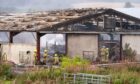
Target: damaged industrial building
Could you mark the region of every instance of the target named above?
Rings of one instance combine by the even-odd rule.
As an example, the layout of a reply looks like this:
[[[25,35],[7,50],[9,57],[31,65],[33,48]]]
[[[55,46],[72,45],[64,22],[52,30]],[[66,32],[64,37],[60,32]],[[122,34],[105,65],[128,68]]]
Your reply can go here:
[[[123,54],[123,50],[126,44],[129,44],[132,49],[136,51],[136,55],[135,57],[136,61],[140,61],[140,49],[139,51],[140,43],[139,45],[140,39],[140,31],[139,33],[140,27],[140,19],[126,14],[113,9],[92,9],[89,8],[85,9],[74,9],[62,10],[52,11],[40,12],[36,12],[21,14],[13,14],[1,15],[0,18],[0,29],[1,33],[5,33],[7,36],[9,43],[1,42],[1,56],[7,60],[14,62],[17,64],[21,63],[23,60],[24,64],[28,60],[27,64],[32,64],[34,59],[33,54],[34,49],[38,50],[37,51],[37,61],[39,62],[41,61],[41,57],[40,38],[45,35],[50,34],[63,34],[65,37],[65,52],[64,54],[72,57],[76,56],[80,56],[86,59],[90,59],[92,61],[97,61],[101,59],[102,58],[101,53],[102,55],[101,49],[103,48],[107,48],[109,52],[107,53],[108,55],[108,60],[106,61],[110,61],[113,62],[122,60],[125,58]],[[35,38],[35,45],[29,44],[20,44],[14,43],[14,39],[13,38],[19,34],[24,33],[29,33],[34,33],[32,34]],[[29,55],[29,57],[25,57]],[[24,40],[24,38],[21,39]]]

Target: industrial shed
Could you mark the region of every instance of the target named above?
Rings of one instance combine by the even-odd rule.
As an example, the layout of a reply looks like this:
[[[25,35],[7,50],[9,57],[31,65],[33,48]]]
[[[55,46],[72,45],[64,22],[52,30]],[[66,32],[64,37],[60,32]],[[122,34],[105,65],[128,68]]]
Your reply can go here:
[[[137,51],[137,55],[136,57],[137,61],[140,61],[139,57],[140,58],[138,46],[140,46],[138,38],[140,38],[140,32],[139,34],[140,26],[140,19],[120,12],[113,9],[70,9],[68,10],[49,11],[45,12],[29,13],[20,15],[20,14],[16,15],[16,14],[1,16],[0,23],[0,31],[3,32],[8,32],[9,34],[9,43],[12,44],[13,42],[13,37],[22,32],[35,32],[36,34],[36,47],[37,51],[38,61],[40,61],[40,37],[44,36],[46,34],[54,34],[58,33],[61,34],[65,34],[66,38],[66,54],[67,54],[72,57],[77,55],[80,56],[88,58],[93,58],[91,59],[96,60],[96,58],[100,56],[100,48],[103,46],[107,46],[110,50],[115,46],[117,45],[119,49],[119,54],[112,55],[111,52],[109,58],[112,58],[113,56],[117,57],[117,60],[122,60],[123,58],[122,52],[124,44],[126,43],[130,43],[130,46]],[[104,38],[105,35],[109,35],[109,39]],[[133,41],[134,38],[136,42],[131,42]]]

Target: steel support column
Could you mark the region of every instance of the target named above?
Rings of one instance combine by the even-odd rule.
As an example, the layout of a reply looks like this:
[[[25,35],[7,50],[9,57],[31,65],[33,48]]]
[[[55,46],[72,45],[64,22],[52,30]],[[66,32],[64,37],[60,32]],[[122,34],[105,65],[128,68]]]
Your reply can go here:
[[[37,64],[41,63],[40,62],[40,36],[38,32],[36,33],[36,37],[37,39],[36,44],[37,56]]]
[[[122,36],[124,35],[120,34],[120,61],[123,60],[123,54],[122,41]]]
[[[68,52],[68,34],[65,34],[65,53],[67,56]]]
[[[13,32],[10,32],[9,35],[9,43],[13,43]]]
[[[98,59],[100,56],[100,34],[96,34],[98,35]]]
[[[20,33],[21,32],[9,32],[9,36],[10,34],[9,38],[9,42],[12,43],[13,43],[13,37]]]

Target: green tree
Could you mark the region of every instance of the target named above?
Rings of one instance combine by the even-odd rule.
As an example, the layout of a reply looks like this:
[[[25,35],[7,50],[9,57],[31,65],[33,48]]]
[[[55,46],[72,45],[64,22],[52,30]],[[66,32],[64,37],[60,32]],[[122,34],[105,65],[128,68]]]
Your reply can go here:
[[[130,46],[130,44],[126,43],[123,50],[123,54],[124,58],[130,60],[131,61],[135,60],[135,58],[136,54],[137,54],[135,50],[133,50]]]

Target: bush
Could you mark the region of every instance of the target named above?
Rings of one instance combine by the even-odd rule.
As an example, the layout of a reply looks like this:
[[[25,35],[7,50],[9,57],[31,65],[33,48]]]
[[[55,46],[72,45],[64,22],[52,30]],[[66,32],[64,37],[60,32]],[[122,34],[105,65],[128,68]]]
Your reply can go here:
[[[77,56],[76,56],[73,58],[63,57],[62,59],[61,68],[64,69],[65,72],[72,73],[92,73],[93,72],[92,68],[93,69],[91,66],[89,61],[85,59],[81,58]]]
[[[62,60],[61,67],[64,68],[72,66],[77,66],[90,64],[91,63],[87,60],[77,56],[73,57],[75,58],[63,57]]]
[[[127,72],[119,72],[115,74],[112,74],[113,79],[111,80],[113,80],[113,84],[138,84],[139,83],[138,78],[139,80],[139,76],[137,74],[126,71]]]
[[[113,84],[139,84],[140,80],[140,73],[136,70],[138,69],[138,65],[134,64],[132,64],[126,65],[128,64],[124,65],[111,66],[108,73],[109,74],[112,76],[112,80]],[[140,66],[139,67],[140,69]]]
[[[129,71],[133,72],[137,72],[140,73],[140,65],[138,64],[132,64],[130,65],[131,64],[127,65]]]
[[[10,80],[14,78],[14,74],[13,73],[10,65],[6,64],[2,64],[1,66],[0,64],[0,79],[6,80]]]
[[[44,84],[56,84],[56,82],[60,80],[62,73],[61,69],[57,68],[59,69],[50,68],[52,69],[45,69],[32,72],[28,72],[24,74],[22,74],[16,77],[16,84],[23,84],[30,83],[34,83],[38,82],[38,81],[43,83]],[[50,82],[52,83],[49,83]]]
[[[64,57],[63,56],[62,61],[60,68],[55,68],[53,67],[49,69],[38,69],[35,71],[26,72],[26,73],[19,75],[17,75],[15,79],[15,83],[13,84],[64,84],[63,81],[63,74],[66,73],[82,73],[93,74],[106,75],[110,75],[112,78],[112,84],[139,84],[140,82],[140,65],[138,64],[128,64],[114,65],[106,67],[95,67],[95,66],[90,64],[90,62],[86,60],[79,57],[72,58]],[[1,78],[7,79],[11,79],[13,76],[11,69],[9,65],[0,65],[0,74]],[[5,84],[5,80],[4,83],[2,80],[2,84]],[[9,81],[7,82],[6,80],[7,84]],[[1,80],[0,82],[1,84]]]
[[[137,52],[130,47],[130,44],[126,43],[123,50],[123,54],[125,59],[130,61],[134,61],[135,59],[135,55],[136,57]]]

